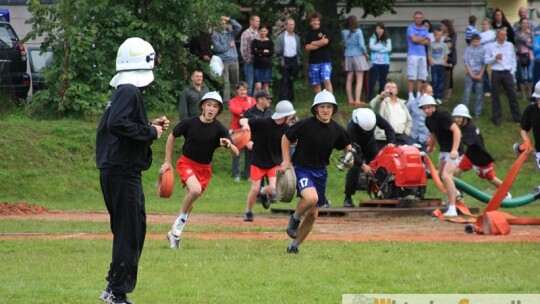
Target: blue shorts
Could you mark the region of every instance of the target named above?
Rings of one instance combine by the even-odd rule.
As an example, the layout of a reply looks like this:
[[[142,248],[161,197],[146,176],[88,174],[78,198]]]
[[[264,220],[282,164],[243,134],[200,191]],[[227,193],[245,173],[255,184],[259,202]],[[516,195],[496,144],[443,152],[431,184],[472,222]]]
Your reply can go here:
[[[309,71],[310,81],[311,85],[315,85],[323,83],[326,80],[330,80],[332,72],[332,66],[331,62],[324,62],[326,63],[313,64],[309,64]]]
[[[266,68],[264,69],[254,69],[254,82],[257,83],[257,82],[264,83],[272,83],[271,68]]]
[[[327,201],[325,196],[327,177],[327,172],[326,168],[318,169],[309,168],[300,166],[294,166],[295,172],[297,179],[297,196],[301,197],[301,191],[307,188],[314,187],[318,195],[318,199],[317,206],[320,207],[324,205]]]

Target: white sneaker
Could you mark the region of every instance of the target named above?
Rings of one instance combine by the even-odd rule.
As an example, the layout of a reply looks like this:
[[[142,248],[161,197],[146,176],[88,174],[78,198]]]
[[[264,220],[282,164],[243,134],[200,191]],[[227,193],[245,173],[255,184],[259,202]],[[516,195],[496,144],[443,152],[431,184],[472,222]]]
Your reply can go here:
[[[181,240],[180,236],[175,235],[171,232],[173,231],[168,231],[167,236],[167,237],[169,241],[169,247],[176,250],[179,249]]]
[[[483,95],[486,97],[490,97],[491,96],[490,92],[487,92]]]
[[[447,212],[443,214],[446,217],[456,217],[458,216],[457,211],[454,210],[450,211],[452,210],[448,210]]]
[[[512,199],[512,196],[510,192],[508,192],[505,197],[504,200],[508,200]]]

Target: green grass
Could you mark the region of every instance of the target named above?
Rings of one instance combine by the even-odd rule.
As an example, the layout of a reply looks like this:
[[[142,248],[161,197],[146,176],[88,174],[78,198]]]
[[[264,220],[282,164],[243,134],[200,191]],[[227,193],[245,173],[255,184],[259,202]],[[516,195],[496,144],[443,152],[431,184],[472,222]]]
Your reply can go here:
[[[140,303],[341,303],[341,294],[348,293],[538,293],[538,274],[529,268],[536,263],[539,244],[529,243],[506,244],[420,243],[373,242],[365,243],[324,242],[318,241],[307,242],[298,256],[285,254],[283,240],[270,241],[220,240],[208,241],[188,238],[180,251],[172,251],[164,246],[163,241],[147,240],[140,265],[138,287],[131,297]],[[0,291],[3,303],[96,303],[97,296],[104,283],[103,276],[107,269],[111,246],[108,240],[66,240],[48,241],[40,240],[0,241],[0,253],[3,262],[0,277]]]

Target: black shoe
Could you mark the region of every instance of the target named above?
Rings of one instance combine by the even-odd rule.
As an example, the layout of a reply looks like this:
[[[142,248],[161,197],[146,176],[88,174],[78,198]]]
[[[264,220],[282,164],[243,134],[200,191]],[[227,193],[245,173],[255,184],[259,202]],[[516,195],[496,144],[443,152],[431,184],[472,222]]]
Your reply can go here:
[[[331,201],[327,200],[325,202],[320,208],[330,208],[331,204]]]
[[[348,198],[345,198],[344,203],[344,207],[347,208],[354,208],[355,206],[350,197],[346,197]]]
[[[297,231],[300,223],[300,220],[298,220],[294,219],[293,215],[291,215],[287,226],[286,231],[289,237],[290,237],[293,239],[295,239],[297,235]]]
[[[261,196],[261,201],[263,208],[268,209],[270,208],[270,200],[268,194],[259,194],[260,198]]]
[[[294,254],[298,254],[299,252],[299,248],[296,246],[288,246],[287,249],[287,253]]]
[[[244,215],[244,221],[248,222],[252,222],[253,220],[253,213],[251,212],[246,212]]]
[[[108,287],[106,287],[102,292],[102,293],[99,298],[99,299],[108,304],[134,304],[131,300],[127,298],[125,294],[121,294],[113,293],[113,291]]]
[[[271,203],[276,203],[277,201],[277,196],[274,194],[273,194],[269,195],[270,204]]]

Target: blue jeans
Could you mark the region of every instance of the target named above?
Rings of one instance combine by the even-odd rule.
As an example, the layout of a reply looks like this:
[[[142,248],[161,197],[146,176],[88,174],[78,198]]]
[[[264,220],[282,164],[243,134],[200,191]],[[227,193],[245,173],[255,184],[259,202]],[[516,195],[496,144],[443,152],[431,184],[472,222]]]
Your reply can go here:
[[[379,81],[378,92],[379,94],[383,91],[386,84],[388,72],[389,72],[389,64],[373,64],[369,72],[369,81],[368,100],[372,100],[372,97],[376,95],[374,91],[376,81]]]
[[[432,67],[431,65],[431,70],[433,93],[434,93],[433,97],[436,99],[443,99],[444,81],[445,69],[443,65],[433,65]]]
[[[491,92],[491,88],[490,81],[487,71],[485,71],[483,75],[483,84],[484,92]]]
[[[244,73],[245,81],[248,85],[248,94],[249,96],[253,96],[254,82],[254,68],[253,63],[244,63]]]
[[[467,106],[469,105],[470,97],[472,89],[474,88],[475,95],[474,114],[475,117],[479,117],[482,113],[483,101],[483,81],[473,80],[468,73],[466,73],[465,86],[463,97],[461,103]]]

